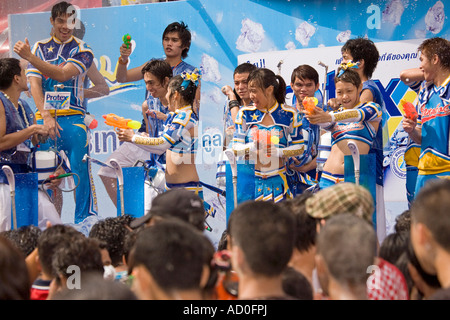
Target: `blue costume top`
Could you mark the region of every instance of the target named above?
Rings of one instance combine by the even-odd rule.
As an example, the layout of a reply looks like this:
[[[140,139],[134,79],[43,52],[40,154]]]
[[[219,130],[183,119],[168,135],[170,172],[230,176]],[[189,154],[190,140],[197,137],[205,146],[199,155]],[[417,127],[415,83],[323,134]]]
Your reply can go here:
[[[164,129],[164,125],[165,121],[149,115],[147,115],[147,118],[149,126],[149,131],[148,133],[150,137],[159,137],[162,133]],[[147,90],[147,98],[146,98],[149,111],[158,111],[168,115],[169,112],[168,107],[163,106],[160,100],[150,95]],[[173,76],[179,75],[183,72],[187,72],[192,73],[195,67],[189,64],[182,60],[178,65],[172,67],[172,72]],[[151,156],[152,162],[158,161],[160,164],[165,164],[166,160],[165,158],[165,154],[158,155],[153,153]]]
[[[283,157],[297,156],[302,154],[304,150],[304,141],[302,133],[302,121],[299,114],[295,108],[278,103],[276,103],[266,112],[262,111],[253,106],[242,107],[236,116],[235,125],[236,130],[234,134],[233,143],[233,149],[238,156],[247,154],[253,150],[254,146],[253,135],[255,130],[261,130],[266,132],[270,132],[270,136],[277,136],[278,143],[274,143],[279,157]],[[265,126],[261,124],[263,117],[267,114],[273,119],[273,125]]]
[[[422,129],[421,152],[418,165],[419,175],[430,175],[435,174],[450,173],[450,92],[449,88],[450,78],[449,76],[440,87],[433,84],[425,84],[420,91],[418,98],[419,102],[418,111],[418,123]]]
[[[184,61],[181,61],[179,64],[173,67],[172,66],[172,70],[173,76],[174,76],[178,75],[186,71],[186,72],[191,73],[195,70],[195,67],[189,64]]]
[[[380,105],[372,102],[367,102],[358,105],[352,109],[341,109],[336,113],[331,113],[335,120],[335,121],[323,128],[332,132],[332,139],[331,144],[332,146],[338,142],[345,139],[351,139],[361,141],[371,146],[376,135],[376,131],[372,125],[368,122],[377,121],[381,121],[381,113],[382,113]]]
[[[62,89],[58,89],[58,91],[66,91],[71,92],[70,109],[76,110],[85,113],[85,107],[83,104],[84,98],[83,89],[86,73],[93,61],[94,56],[90,47],[83,41],[73,36],[64,43],[54,37],[36,42],[32,49],[32,53],[45,62],[62,67],[67,63],[71,63],[81,72],[76,76],[62,83],[65,87]],[[53,92],[55,84],[60,84],[60,82],[50,78],[29,63],[29,65],[26,73],[28,77],[38,77],[42,78],[42,87],[44,92],[49,91]]]
[[[69,110],[57,110],[58,124],[63,128],[60,132],[61,137],[56,140],[51,139],[45,144],[40,145],[42,151],[54,146],[58,151],[63,150],[69,159],[71,171],[79,176],[79,183],[75,191],[76,195],[75,215],[75,223],[79,223],[91,214],[97,214],[97,200],[89,163],[82,162],[83,154],[89,154],[89,143],[87,129],[84,122],[84,116],[86,112],[86,104],[84,104],[84,82],[87,71],[93,63],[94,56],[92,50],[84,41],[72,36],[67,41],[62,42],[54,37],[36,42],[32,50],[33,54],[45,62],[56,66],[63,67],[67,64],[71,64],[78,70],[79,74],[62,83],[52,79],[30,64],[26,73],[28,77],[37,77],[41,79],[43,92],[55,92],[54,85],[63,84],[64,88],[57,91],[70,92],[70,105]],[[37,123],[42,123],[40,112],[36,112]]]
[[[192,136],[189,132],[190,129],[198,125],[198,116],[193,111],[191,106],[185,106],[185,107],[178,109],[174,112],[170,112],[164,126],[164,132],[158,137],[153,138],[151,137],[145,137],[138,135],[134,135],[132,141],[144,149],[155,154],[162,154],[168,149],[175,153],[184,154],[195,154],[197,150],[197,136]]]

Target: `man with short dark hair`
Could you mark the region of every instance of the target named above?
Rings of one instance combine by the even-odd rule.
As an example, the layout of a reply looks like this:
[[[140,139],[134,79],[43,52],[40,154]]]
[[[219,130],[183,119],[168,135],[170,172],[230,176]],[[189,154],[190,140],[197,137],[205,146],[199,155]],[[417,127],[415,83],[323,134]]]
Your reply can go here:
[[[146,131],[149,137],[158,137],[164,129],[163,125],[169,111],[166,97],[169,81],[173,74],[172,69],[168,62],[162,59],[152,59],[144,65],[141,70],[141,74],[144,78],[146,88],[149,94],[143,105],[143,113]],[[135,165],[137,160],[147,161],[147,166],[158,167],[157,165],[165,166],[165,153],[161,155],[151,154],[147,151],[129,142],[124,142],[120,147],[110,154],[106,161],[108,164],[110,159],[115,159],[123,167],[130,167]],[[114,169],[107,167],[101,167],[98,172],[108,194],[115,206],[117,207],[117,179]],[[164,189],[154,184],[152,189],[146,181],[145,190],[145,208],[146,212],[151,206],[151,201],[157,194],[156,189],[161,192]]]
[[[8,165],[12,170],[14,174],[18,174],[31,172],[31,168],[28,166],[32,145],[38,141],[38,135],[47,136],[49,132],[47,127],[41,124],[37,124],[33,113],[26,101],[20,98],[21,92],[28,90],[27,81],[24,67],[18,59],[14,58],[4,58],[0,60],[0,231],[10,230],[14,225],[11,218],[11,199],[10,188],[7,177],[1,169],[4,165]],[[46,227],[46,222],[49,221],[54,224],[62,223],[55,207],[43,190],[39,187],[38,194],[38,226],[42,229]]]
[[[174,220],[164,220],[139,231],[132,253],[131,265],[133,280],[132,289],[140,300],[203,300],[210,289],[210,278],[215,279],[211,265],[214,252],[214,248],[208,238],[203,233],[184,221],[172,219]]]
[[[290,189],[294,197],[298,194],[300,194],[308,187],[316,183],[318,178],[317,163],[318,150],[321,134],[321,129],[319,125],[310,123],[304,115],[305,109],[303,102],[305,98],[315,98],[315,93],[319,88],[319,76],[316,70],[309,65],[301,65],[294,69],[291,75],[291,81],[290,85],[293,91],[295,99],[295,106],[299,112],[302,120],[303,130],[305,131],[304,136],[308,138],[306,142],[306,149],[301,156],[293,157],[289,158],[289,173],[287,177]],[[316,105],[323,108],[322,104]]]
[[[283,273],[287,266],[293,252],[295,231],[294,226],[294,218],[291,212],[272,202],[260,201],[247,201],[238,205],[231,214],[228,223],[228,230],[229,234],[228,243],[231,249],[231,256],[232,266],[239,278],[238,299],[291,299],[284,291],[282,285]]]
[[[421,146],[421,151],[418,164],[418,172],[415,190],[416,195],[429,179],[448,179],[450,176],[450,151],[449,147],[450,139],[450,107],[449,103],[450,95],[450,42],[443,38],[436,37],[424,40],[418,49],[420,52],[420,69],[423,73],[424,79],[421,89],[418,95],[418,117],[415,121],[414,119],[403,118],[403,128],[409,135],[413,141]]]
[[[63,0],[52,7],[50,21],[53,28],[52,37],[36,42],[31,50],[27,38],[25,42],[19,41],[14,45],[14,52],[29,62],[27,73],[31,86],[31,92],[37,108],[36,118],[49,129],[50,140],[46,143],[41,145],[42,150],[54,147],[59,151],[64,150],[70,162],[70,170],[78,175],[78,183],[75,193],[75,223],[79,223],[89,216],[97,214],[97,204],[95,190],[90,170],[90,164],[82,161],[85,154],[89,154],[89,146],[88,133],[84,120],[87,109],[84,103],[84,79],[93,62],[94,56],[92,49],[82,40],[73,37],[73,32],[76,20],[75,8],[69,3]],[[55,91],[62,92],[70,96],[68,109],[60,106],[55,110],[48,110],[44,109],[46,93]],[[55,86],[60,86],[58,90]]]
[[[344,213],[330,217],[318,236],[317,241],[317,249],[316,260],[319,279],[327,278],[327,282],[321,282],[322,288],[327,287],[328,297],[332,300],[368,300],[368,293],[366,284],[370,273],[366,272],[370,266],[375,265],[376,249],[376,235],[374,230],[367,221],[350,213]]]
[[[430,274],[437,275],[442,288],[435,292],[429,299],[449,299],[450,285],[450,240],[449,236],[450,232],[450,180],[446,179],[434,179],[427,182],[424,187],[420,189],[411,207],[411,242],[413,246],[414,252],[424,271]]]
[[[169,63],[173,70],[173,75],[181,74],[184,71],[191,72],[196,68],[183,61],[187,56],[191,43],[191,34],[187,25],[182,22],[173,22],[167,26],[162,35],[162,44],[166,56],[165,60]],[[120,54],[116,77],[119,82],[128,82],[137,81],[143,79],[143,74],[140,72],[146,63],[143,64],[139,67],[137,67],[127,70],[128,58],[132,52],[132,46],[131,43],[128,49],[126,44],[122,44],[120,48]]]

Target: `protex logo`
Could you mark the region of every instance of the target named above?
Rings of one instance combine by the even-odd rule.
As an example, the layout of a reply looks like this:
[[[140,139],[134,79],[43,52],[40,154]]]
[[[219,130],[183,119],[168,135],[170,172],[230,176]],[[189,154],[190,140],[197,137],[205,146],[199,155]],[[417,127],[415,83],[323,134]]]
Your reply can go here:
[[[404,147],[398,147],[393,153],[391,157],[390,167],[395,176],[402,179],[406,179],[406,165],[404,157],[404,152],[405,154],[406,147],[402,146]]]
[[[45,95],[44,109],[47,110],[56,110],[69,109],[70,105],[70,92],[46,92]]]

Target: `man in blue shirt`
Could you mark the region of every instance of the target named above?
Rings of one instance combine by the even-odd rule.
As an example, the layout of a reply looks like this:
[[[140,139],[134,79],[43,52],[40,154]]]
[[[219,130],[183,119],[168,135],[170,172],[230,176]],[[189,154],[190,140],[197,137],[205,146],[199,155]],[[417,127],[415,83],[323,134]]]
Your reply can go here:
[[[76,16],[72,11],[74,6],[64,1],[53,6],[50,19],[53,29],[52,37],[36,42],[32,50],[26,38],[24,42],[18,41],[14,47],[14,52],[29,62],[27,73],[31,86],[31,92],[38,111],[36,115],[38,123],[43,123],[49,130],[51,140],[40,146],[46,148],[54,147],[58,150],[64,150],[70,162],[71,171],[78,175],[78,184],[75,195],[75,223],[79,223],[92,214],[97,214],[97,201],[89,164],[82,161],[84,155],[89,153],[89,145],[87,129],[84,122],[86,111],[84,103],[84,81],[87,71],[93,63],[94,56],[91,48],[83,41],[73,36],[73,29]],[[69,108],[56,110],[44,110],[44,99],[46,92],[52,92],[56,90],[56,86],[59,86],[58,92],[67,92],[71,95]]]

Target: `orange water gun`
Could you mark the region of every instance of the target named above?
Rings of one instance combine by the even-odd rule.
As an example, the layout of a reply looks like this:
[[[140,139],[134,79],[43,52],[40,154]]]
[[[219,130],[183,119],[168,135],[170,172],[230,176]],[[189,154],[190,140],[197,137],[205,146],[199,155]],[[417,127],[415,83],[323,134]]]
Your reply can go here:
[[[414,105],[410,102],[406,101],[402,99],[401,101],[403,108],[406,119],[407,118],[415,121],[418,117],[418,114],[416,109]]]
[[[115,127],[114,128],[115,133],[117,128],[124,129],[138,129],[141,127],[141,123],[137,121],[129,119],[124,118],[111,113],[110,114],[104,115],[102,116],[105,120],[105,124]]]
[[[252,132],[252,136],[253,140],[258,142],[259,143],[269,146],[272,144],[278,144],[279,142],[279,137],[276,135],[272,135],[270,131],[256,129]]]
[[[318,99],[314,97],[305,97],[302,102],[302,104],[305,109],[309,114],[313,114],[314,113],[314,109],[315,107],[318,103]]]
[[[270,148],[271,150],[271,145],[274,144],[275,145],[279,143],[279,137],[276,135],[272,135],[270,131],[255,129],[252,133],[252,137],[254,141],[257,141],[258,145],[263,145],[267,146],[268,150],[267,156],[270,157],[271,155]]]

